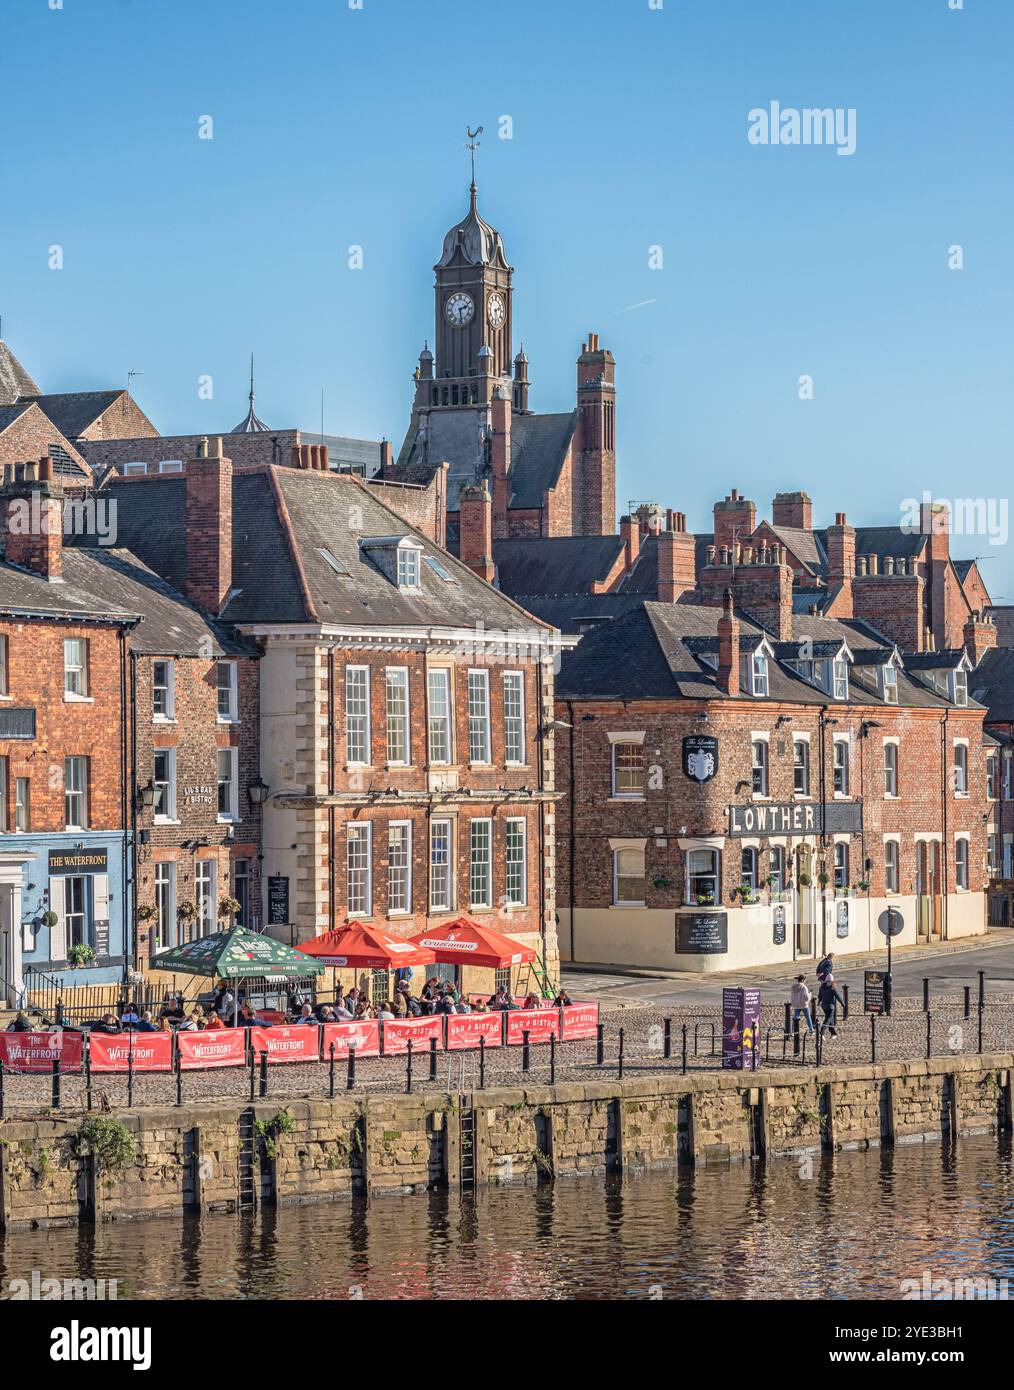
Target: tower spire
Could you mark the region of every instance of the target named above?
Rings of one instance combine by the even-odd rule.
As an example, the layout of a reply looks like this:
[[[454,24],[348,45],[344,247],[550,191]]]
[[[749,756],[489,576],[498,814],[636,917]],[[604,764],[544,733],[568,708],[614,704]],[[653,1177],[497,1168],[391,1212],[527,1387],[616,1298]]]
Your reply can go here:
[[[474,212],[476,208],[477,198],[477,189],[475,179],[475,153],[480,144],[478,137],[484,132],[481,125],[473,131],[467,124],[466,129],[468,140],[465,147],[470,151],[471,171],[471,180],[470,187],[471,207]]]
[[[250,362],[250,387],[248,395],[249,405],[247,414],[243,421],[229,432],[233,434],[269,432],[269,427],[262,422],[256,415],[254,407],[254,355],[251,351]]]

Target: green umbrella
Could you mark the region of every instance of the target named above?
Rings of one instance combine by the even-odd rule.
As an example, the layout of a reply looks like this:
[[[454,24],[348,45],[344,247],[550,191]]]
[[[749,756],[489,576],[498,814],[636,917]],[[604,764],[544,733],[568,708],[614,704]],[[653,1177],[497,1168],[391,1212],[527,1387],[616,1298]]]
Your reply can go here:
[[[151,968],[232,980],[251,978],[296,978],[323,973],[326,966],[270,937],[237,926],[230,929],[193,940],[155,955],[150,962]]]

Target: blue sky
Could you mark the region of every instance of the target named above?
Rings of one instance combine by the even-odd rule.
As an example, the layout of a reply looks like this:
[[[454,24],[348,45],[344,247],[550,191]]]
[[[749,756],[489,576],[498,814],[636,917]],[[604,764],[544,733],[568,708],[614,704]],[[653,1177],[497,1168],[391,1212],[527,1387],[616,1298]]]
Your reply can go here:
[[[705,529],[713,500],[735,486],[766,508],[775,490],[807,487],[823,524],[843,509],[854,522],[895,522],[906,496],[1006,498],[1011,474],[1012,177],[1014,5],[1001,0],[849,0],[662,0],[518,0],[496,7],[469,0],[364,0],[360,11],[343,0],[62,0],[4,0],[5,172],[0,237],[0,310],[5,338],[48,391],[118,386],[135,369],[134,393],[163,433],[229,429],[244,415],[248,352],[258,355],[258,412],[271,426],[317,428],[323,387],[327,430],[400,442],[407,423],[415,357],[432,328],[432,269],[444,232],[467,208],[466,121],[485,125],[478,167],[481,211],[501,230],[515,271],[515,341],[525,339],[536,410],[569,409],[581,337],[596,330],[617,357],[619,500],[650,498],[687,512],[692,527]],[[826,146],[753,146],[747,140],[748,112],[776,100],[784,107],[855,107],[857,148],[849,158]],[[1013,552],[982,537],[955,538],[953,553],[988,555],[983,571],[995,595],[1014,600]],[[363,246],[364,269],[347,268],[349,245]],[[963,247],[964,270],[948,269],[949,246]],[[214,118],[214,140],[197,139],[202,115]],[[63,247],[64,269],[48,269],[49,246]],[[198,399],[198,378],[213,377],[214,399]],[[801,375],[813,376],[813,400],[797,398]],[[648,269],[649,246],[663,247],[663,269]],[[496,138],[501,116],[513,119],[513,140]]]

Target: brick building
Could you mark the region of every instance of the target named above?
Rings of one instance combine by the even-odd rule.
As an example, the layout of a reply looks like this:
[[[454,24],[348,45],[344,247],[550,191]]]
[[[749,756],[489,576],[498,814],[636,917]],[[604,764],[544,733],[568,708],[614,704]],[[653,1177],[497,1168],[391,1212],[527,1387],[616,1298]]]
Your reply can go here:
[[[553,669],[555,634],[492,589],[386,505],[377,489],[330,471],[316,449],[307,458],[316,467],[252,467],[234,471],[218,439],[175,475],[111,478],[103,494],[116,499],[120,539],[175,588],[186,592],[218,625],[259,650],[259,777],[263,782],[261,907],[268,931],[299,941],[353,919],[380,922],[392,933],[409,936],[427,924],[467,913],[537,947],[553,974],[556,967],[554,856]]]
[[[986,752],[982,707],[968,696],[965,654],[907,656],[866,623],[789,613],[781,630],[752,620],[727,595],[722,605],[646,602],[589,632],[563,664],[557,683],[557,715],[571,730],[558,739],[558,783],[566,793],[557,829],[561,953],[565,959],[708,970],[813,958],[830,948],[843,955],[881,946],[877,920],[888,907],[899,911],[905,924],[899,942],[946,940],[983,931],[986,872]]]

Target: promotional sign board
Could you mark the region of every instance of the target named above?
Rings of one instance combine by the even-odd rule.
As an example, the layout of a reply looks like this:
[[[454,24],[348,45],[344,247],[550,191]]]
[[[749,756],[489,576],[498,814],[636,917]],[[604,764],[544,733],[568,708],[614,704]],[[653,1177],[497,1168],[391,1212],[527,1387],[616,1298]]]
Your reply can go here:
[[[773,908],[772,924],[774,945],[784,945],[786,941],[786,911],[784,906],[778,905]]]
[[[268,923],[278,925],[287,924],[289,920],[289,878],[285,876],[268,876]]]
[[[884,1014],[886,1005],[885,992],[886,977],[883,971],[867,970],[864,974],[864,1011],[868,1014]]]
[[[597,1003],[577,1003],[562,1007],[562,1037],[564,1041],[596,1037],[599,1018],[599,1007]]]
[[[408,1039],[412,1038],[413,1052],[428,1051],[431,1037],[437,1039],[438,1047],[442,1045],[444,1019],[442,1014],[410,1020],[384,1021],[382,1029],[382,1050],[384,1056],[406,1054]]]
[[[501,1012],[486,1014],[448,1015],[446,1022],[446,1049],[451,1050],[474,1049],[479,1048],[480,1038],[484,1038],[486,1048],[501,1046],[503,1028]]]
[[[710,735],[693,735],[682,738],[682,764],[684,775],[690,779],[702,784],[715,777],[719,767],[719,746],[717,737]]]
[[[334,1045],[334,1054],[336,1058],[346,1058],[351,1050],[359,1057],[380,1057],[380,1022],[375,1020],[364,1020],[359,1022],[349,1022],[324,1025],[323,1052],[325,1059],[330,1059],[330,1047]]]
[[[761,996],[759,989],[724,988],[723,994],[722,1065],[724,1069],[744,1070],[753,1068],[760,1035]]]
[[[95,1032],[89,1035],[89,1058],[92,1072],[127,1072],[132,1067],[134,1071],[169,1071],[172,1067],[172,1036],[167,1032],[108,1035]]]
[[[250,1029],[250,1045],[256,1054],[267,1053],[268,1063],[285,1062],[314,1062],[318,1060],[320,1040],[318,1025],[290,1025],[270,1028],[254,1027]]]
[[[82,1065],[83,1049],[83,1037],[81,1033],[58,1029],[45,1032],[0,1032],[0,1059],[6,1068],[12,1071],[31,1072],[52,1072],[54,1062],[59,1060],[62,1071],[79,1071]]]
[[[548,1043],[550,1037],[560,1038],[560,1010],[552,1008],[545,1009],[509,1011],[507,1015],[507,1029],[506,1040],[508,1045],[523,1044],[523,1033],[528,1030],[530,1043]]]
[[[763,834],[807,835],[821,833],[861,834],[862,801],[823,803],[785,803],[732,804],[728,806],[728,835],[735,837]]]
[[[195,1070],[243,1065],[246,1059],[247,1029],[235,1028],[208,1032],[182,1031],[177,1034],[177,1043],[181,1070]]]
[[[677,936],[676,953],[697,954],[725,954],[728,949],[728,918],[725,911],[695,914],[679,913],[677,917]]]

